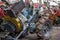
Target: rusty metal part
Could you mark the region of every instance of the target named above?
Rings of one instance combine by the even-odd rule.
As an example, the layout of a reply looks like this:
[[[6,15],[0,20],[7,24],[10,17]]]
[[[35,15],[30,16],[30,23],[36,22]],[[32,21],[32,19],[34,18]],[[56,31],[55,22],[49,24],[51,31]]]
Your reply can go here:
[[[40,13],[41,18],[38,18],[38,21],[36,23],[37,28],[36,33],[38,37],[44,37],[44,33],[43,29],[44,31],[43,27],[47,20],[49,20],[49,15],[51,14],[47,13],[42,15]]]

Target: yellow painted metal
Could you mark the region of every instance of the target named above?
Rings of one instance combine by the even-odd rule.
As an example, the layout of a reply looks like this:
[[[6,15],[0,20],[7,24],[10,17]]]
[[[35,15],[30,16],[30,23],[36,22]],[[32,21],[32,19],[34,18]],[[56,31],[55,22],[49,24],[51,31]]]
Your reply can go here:
[[[16,27],[16,32],[18,32],[23,29],[22,23],[20,19],[8,16],[4,17],[4,22],[9,21],[15,25]]]

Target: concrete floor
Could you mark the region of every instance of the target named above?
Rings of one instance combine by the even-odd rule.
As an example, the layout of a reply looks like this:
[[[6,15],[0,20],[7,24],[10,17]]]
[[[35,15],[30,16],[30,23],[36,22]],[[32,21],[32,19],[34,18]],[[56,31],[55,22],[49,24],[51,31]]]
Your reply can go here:
[[[51,39],[49,40],[60,40],[60,27],[53,27],[53,29],[51,33]]]
[[[60,27],[56,28],[58,27],[53,27],[52,31],[51,32],[51,36],[50,40],[60,40]],[[29,35],[22,39],[20,40],[37,40],[37,38],[36,34],[29,34]]]

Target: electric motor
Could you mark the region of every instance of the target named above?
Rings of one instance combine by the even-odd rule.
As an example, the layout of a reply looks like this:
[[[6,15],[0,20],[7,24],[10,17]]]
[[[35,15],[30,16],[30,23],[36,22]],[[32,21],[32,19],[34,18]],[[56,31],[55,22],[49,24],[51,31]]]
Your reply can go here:
[[[16,18],[16,14],[11,10],[7,10],[6,16],[3,18],[3,22],[1,27],[4,31],[4,29],[10,32],[12,31],[15,32],[15,31],[18,32],[22,30],[23,30],[23,28],[21,20],[17,17]]]
[[[14,32],[14,31],[17,31],[18,32],[21,31],[23,29],[21,20],[17,18],[9,18],[8,17],[4,19],[4,23],[2,24],[2,28],[4,26],[5,29],[7,29],[7,32],[9,30],[9,32],[13,31]],[[6,28],[5,27],[6,27]],[[9,29],[10,29],[10,30]],[[11,30],[12,29],[12,30]]]

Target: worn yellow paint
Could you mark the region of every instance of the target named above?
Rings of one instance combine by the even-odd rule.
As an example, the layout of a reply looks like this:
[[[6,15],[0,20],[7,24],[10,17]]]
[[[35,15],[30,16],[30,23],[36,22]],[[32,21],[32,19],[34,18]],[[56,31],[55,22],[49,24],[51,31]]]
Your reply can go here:
[[[4,19],[5,23],[6,21],[10,21],[12,23],[16,26],[16,32],[18,32],[23,29],[22,23],[20,19],[8,16],[4,17]]]

